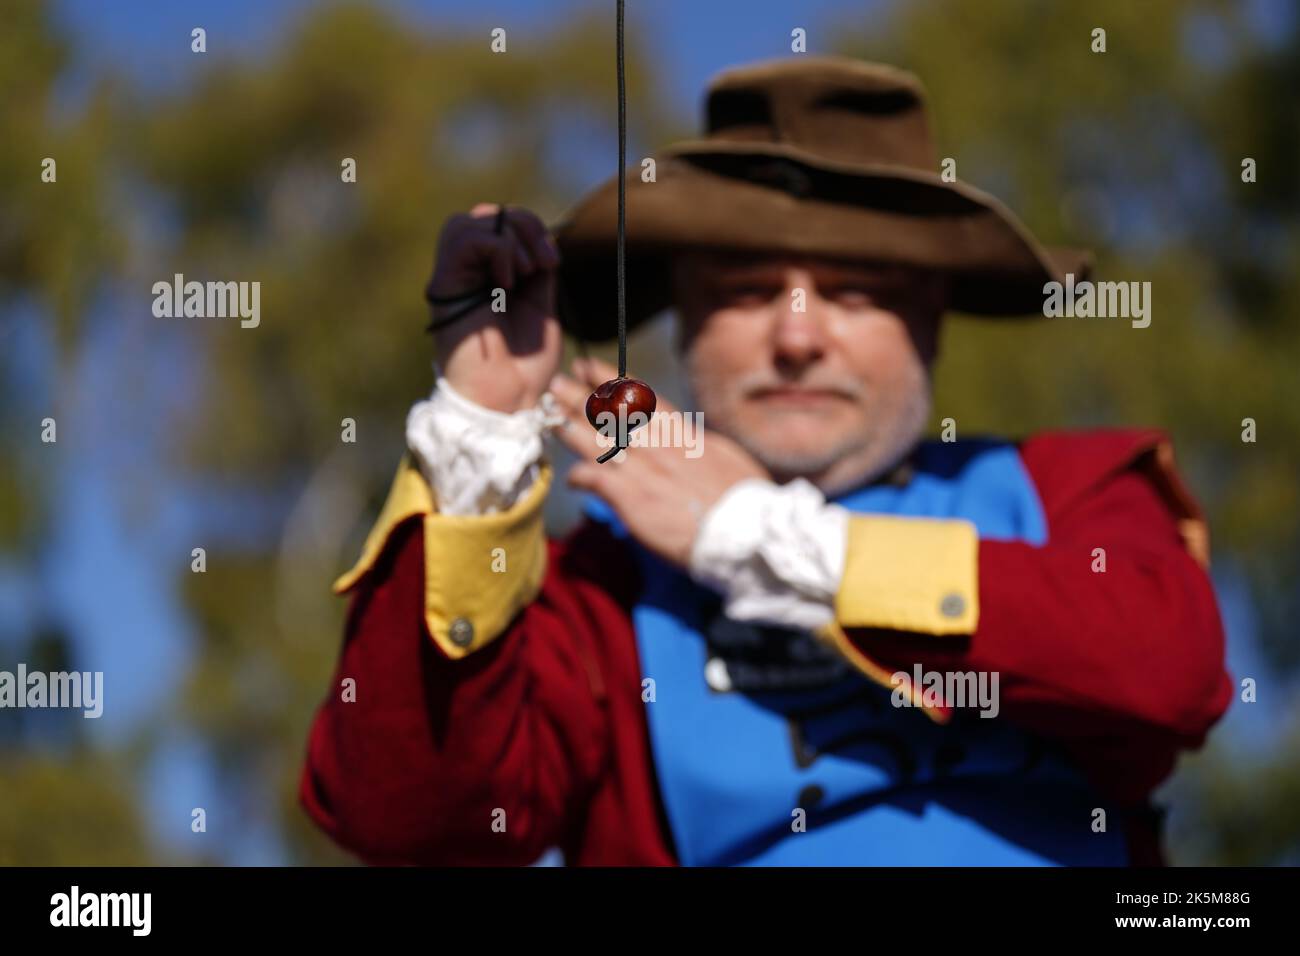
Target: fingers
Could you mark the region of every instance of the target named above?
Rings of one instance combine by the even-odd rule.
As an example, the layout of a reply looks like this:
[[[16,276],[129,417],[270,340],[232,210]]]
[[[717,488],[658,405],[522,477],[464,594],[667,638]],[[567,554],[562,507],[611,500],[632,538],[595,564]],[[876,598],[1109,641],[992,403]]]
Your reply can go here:
[[[528,249],[532,260],[539,268],[553,269],[559,265],[560,259],[559,252],[554,240],[542,220],[529,210],[520,208],[510,208],[507,213],[507,221],[510,229],[519,235]]]
[[[524,243],[517,241],[510,243],[514,256],[514,263],[517,274],[524,276],[530,276],[537,268]]]
[[[510,215],[508,209],[501,218],[502,207],[497,204],[480,203],[471,208],[469,228],[475,233],[474,238],[468,240],[471,244],[477,241],[480,249],[489,249],[492,277],[500,288],[513,289],[516,276],[525,277],[535,271],[535,264],[524,245],[513,235],[508,227]],[[484,246],[484,242],[490,242],[491,246]],[[490,239],[485,239],[485,230]]]
[[[513,289],[517,258],[514,253],[513,243],[509,237],[485,236],[478,240],[485,244],[490,244],[491,272],[493,278],[500,288]]]
[[[509,235],[495,235],[486,224],[481,228],[465,227],[455,231],[449,227],[443,242],[434,279],[429,289],[435,295],[454,295],[474,291],[473,285],[479,281],[485,264],[494,284],[504,288],[513,288],[516,265],[515,240]]]
[[[517,237],[514,246],[517,257],[517,264],[522,275],[528,275],[537,269],[554,269],[559,263],[559,253],[543,222],[533,213],[526,209],[514,207],[506,209],[503,232]],[[471,216],[478,221],[489,220],[494,229],[499,208],[496,204],[481,203],[471,209]]]
[[[611,490],[608,480],[611,471],[606,467],[592,462],[587,461],[574,464],[569,471],[567,481],[570,487],[582,491],[590,492],[607,498]]]
[[[507,236],[500,236],[490,233],[472,233],[463,238],[463,252],[469,260],[481,262],[487,260],[492,281],[499,287],[509,289],[514,286],[517,264],[513,241]]]
[[[594,357],[578,357],[573,360],[572,365],[573,372],[576,377],[593,388],[598,385],[617,377],[617,368],[609,363]]]
[[[583,459],[594,459],[611,446],[610,440],[598,434],[586,419],[585,406],[590,390],[571,378],[560,374],[552,379],[549,390],[556,399],[558,407],[566,417],[566,425],[555,433],[573,453]]]
[[[486,271],[495,286],[514,290],[517,281],[559,266],[559,254],[553,239],[540,219],[533,212],[518,208],[508,208],[502,221],[502,232],[496,233],[498,204],[480,203],[468,212],[450,216],[442,231],[437,265],[428,289],[430,295],[446,296],[472,292]]]

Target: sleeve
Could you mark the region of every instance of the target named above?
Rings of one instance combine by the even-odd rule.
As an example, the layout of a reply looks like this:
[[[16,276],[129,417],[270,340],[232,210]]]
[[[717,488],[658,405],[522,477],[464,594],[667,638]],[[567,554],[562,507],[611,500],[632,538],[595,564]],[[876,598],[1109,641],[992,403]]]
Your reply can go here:
[[[1198,511],[1180,487],[1166,444],[1146,443],[1098,474],[1094,456],[1086,456],[1065,478],[1037,475],[1051,536],[1045,546],[980,539],[964,523],[937,521],[922,530],[881,524],[875,518],[853,519],[846,573],[838,601],[839,619],[826,634],[865,672],[879,680],[919,664],[926,671],[999,672],[1001,715],[1027,729],[1062,743],[1105,790],[1125,798],[1140,799],[1170,772],[1179,749],[1198,746],[1229,704],[1232,684],[1224,669],[1224,635],[1210,579],[1200,560],[1205,539]],[[1031,467],[1041,448],[1025,459]]]
[[[590,623],[600,598],[579,599],[574,587],[553,565],[563,560],[563,545],[545,542],[540,511],[551,479],[548,466],[520,502],[498,513],[476,517],[439,514],[423,477],[409,457],[402,463],[387,502],[356,566],[336,583],[336,591],[350,594],[343,647],[330,691],[313,720],[299,793],[307,812],[329,836],[367,862],[385,864],[528,864],[552,846],[567,847],[607,760],[608,730],[600,701],[604,692]]]
[[[457,393],[436,370],[436,381],[430,399],[416,403],[409,412],[406,425],[406,440],[419,469],[434,492],[440,513],[450,515],[490,514],[509,508],[524,496],[540,475],[543,432],[565,420],[557,411],[552,394],[544,393],[538,407],[507,414],[485,408]]]
[[[748,479],[733,486],[704,514],[692,548],[689,564],[693,579],[723,594],[726,614],[733,620],[760,621],[796,628],[816,629],[834,620],[833,602],[844,571],[845,539],[850,514],[840,506],[827,503],[821,491],[801,478],[782,485],[759,479]]]

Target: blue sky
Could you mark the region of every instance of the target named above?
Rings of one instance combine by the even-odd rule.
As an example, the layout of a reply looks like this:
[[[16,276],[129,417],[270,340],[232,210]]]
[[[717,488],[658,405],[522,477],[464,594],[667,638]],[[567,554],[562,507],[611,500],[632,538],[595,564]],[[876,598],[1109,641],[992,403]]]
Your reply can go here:
[[[799,25],[808,30],[809,50],[827,49],[817,28],[852,10],[858,15],[886,6],[881,0],[659,0],[627,4],[627,36],[647,43],[658,58],[671,64],[668,93],[681,107],[693,108],[708,76],[721,67],[746,60],[788,54],[790,30]],[[197,25],[207,29],[209,52],[233,47],[242,55],[255,55],[273,49],[278,32],[304,10],[320,5],[320,0],[202,0],[174,3],[157,0],[114,0],[110,6],[101,0],[61,0],[58,5],[62,18],[74,28],[92,62],[103,58],[159,85],[183,77],[195,61],[189,50],[189,31]],[[534,27],[544,29],[578,11],[608,10],[611,27],[610,57],[612,74],[613,2],[593,3],[588,0],[492,0],[473,4],[411,0],[373,0],[376,5],[390,7],[431,28],[482,29],[486,38],[491,27],[504,26],[509,33]]]

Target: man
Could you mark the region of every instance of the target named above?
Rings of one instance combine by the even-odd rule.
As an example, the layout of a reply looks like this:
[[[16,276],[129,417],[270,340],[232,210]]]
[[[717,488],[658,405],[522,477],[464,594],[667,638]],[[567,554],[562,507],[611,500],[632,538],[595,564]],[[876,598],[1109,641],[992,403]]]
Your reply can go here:
[[[1044,283],[1088,271],[1082,254],[1045,250],[990,196],[937,177],[919,82],[892,68],[833,58],[801,58],[724,72],[708,91],[706,137],[659,154],[655,182],[634,182],[627,193],[629,326],[671,304],[681,317],[680,354],[707,431],[702,454],[635,445],[607,465],[582,409],[589,390],[614,370],[590,361],[561,376],[557,285],[568,325],[589,339],[612,336],[614,188],[607,183],[575,208],[552,237],[533,214],[511,208],[498,235],[491,205],[446,223],[429,295],[441,301],[487,284],[510,290],[506,314],[484,307],[439,332],[440,374],[431,399],[411,409],[407,456],[357,565],[335,587],[353,595],[335,688],[312,727],[300,796],[313,819],[340,844],[373,863],[529,863],[554,846],[573,864],[1131,864],[1158,861],[1150,792],[1225,710],[1230,695],[1202,519],[1174,471],[1168,442],[1150,429],[1041,434],[1022,441],[922,442],[941,313],[948,307],[979,315],[1040,314]],[[541,510],[553,480],[541,437],[550,430],[581,457],[568,481],[589,494],[588,519],[564,541],[543,541]]]

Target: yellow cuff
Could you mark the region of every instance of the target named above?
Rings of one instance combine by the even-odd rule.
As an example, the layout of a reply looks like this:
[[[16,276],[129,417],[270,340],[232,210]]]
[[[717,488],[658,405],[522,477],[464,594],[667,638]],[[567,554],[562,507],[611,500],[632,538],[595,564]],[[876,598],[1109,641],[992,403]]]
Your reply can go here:
[[[334,582],[332,589],[335,594],[345,594],[367,573],[378,559],[394,529],[405,520],[416,515],[427,515],[436,511],[431,490],[408,452],[401,461],[382,509],[364,543],[361,555],[353,567]]]
[[[543,463],[540,476],[523,498],[507,511],[479,516],[442,515],[437,512],[431,490],[409,453],[403,459],[377,522],[368,536],[357,564],[333,584],[335,594],[347,592],[373,567],[395,527],[409,518],[422,515],[425,583],[424,617],[429,634],[447,656],[457,660],[484,646],[505,631],[514,616],[539,594],[547,563],[542,509],[554,475],[549,464]]]
[[[843,627],[875,627],[938,635],[974,633],[978,620],[978,535],[974,524],[964,520],[856,514],[849,519],[845,571],[835,602],[836,621]]]

